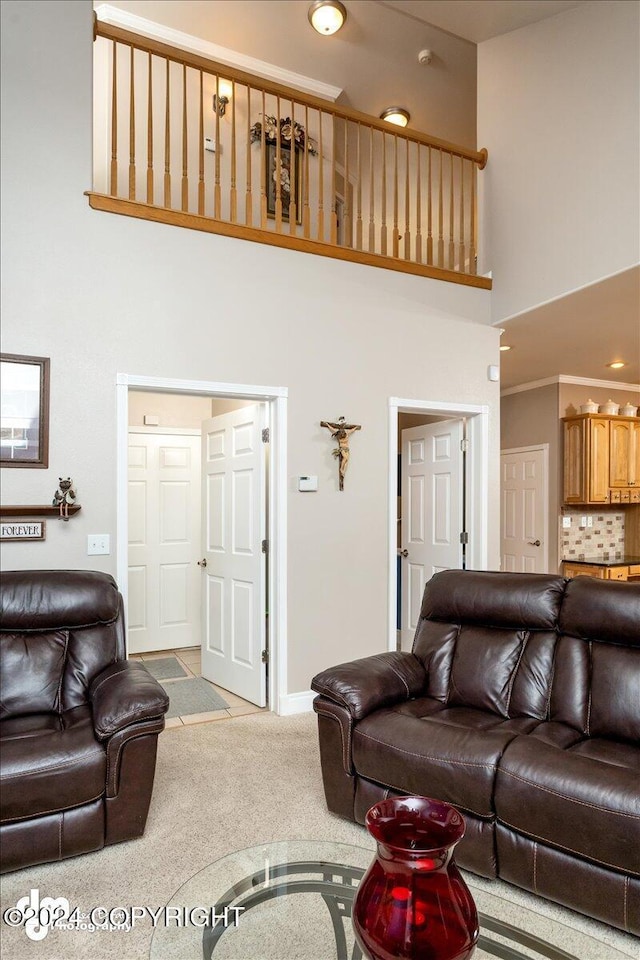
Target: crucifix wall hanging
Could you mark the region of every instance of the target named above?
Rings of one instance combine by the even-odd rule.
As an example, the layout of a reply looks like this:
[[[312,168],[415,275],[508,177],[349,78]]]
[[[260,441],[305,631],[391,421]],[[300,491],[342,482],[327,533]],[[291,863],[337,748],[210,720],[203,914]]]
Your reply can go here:
[[[338,445],[332,452],[333,456],[339,460],[339,490],[344,491],[344,479],[350,455],[349,444],[349,439],[352,433],[361,430],[361,425],[345,423],[345,419],[342,415],[337,422],[321,421],[321,426],[330,430],[332,438],[336,440]]]

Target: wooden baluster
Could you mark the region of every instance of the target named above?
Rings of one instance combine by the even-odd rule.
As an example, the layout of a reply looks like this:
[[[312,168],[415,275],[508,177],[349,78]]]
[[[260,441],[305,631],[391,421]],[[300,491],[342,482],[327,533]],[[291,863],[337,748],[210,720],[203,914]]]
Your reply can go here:
[[[408,260],[411,259],[410,224],[410,207],[409,152],[409,141],[405,140],[405,222],[404,247],[404,259]]]
[[[117,54],[117,47],[115,39],[112,45],[112,92],[111,115],[111,152],[110,175],[110,194],[117,197],[118,187],[117,182],[118,178],[117,159]]]
[[[234,223],[237,222],[237,183],[236,168],[237,164],[236,143],[236,93],[235,80],[232,79],[231,84],[231,163],[230,186],[230,222]]]
[[[304,161],[304,169],[303,190],[304,194],[303,203],[303,234],[305,238],[310,238],[310,217],[309,194],[309,123],[308,106],[305,105],[305,138]]]
[[[427,230],[428,228],[426,261],[428,265],[433,265],[433,244],[432,221],[432,162],[431,147],[427,147],[428,155],[428,195],[427,218],[428,223]]]
[[[129,121],[129,172],[129,200],[135,200],[136,192],[136,174],[135,151],[135,83],[134,60],[134,46],[130,47],[130,104],[129,108],[130,112]]]
[[[220,100],[219,77],[217,74],[215,79],[216,85],[215,127],[215,150],[214,173],[214,219],[221,219],[221,193],[220,170],[220,157],[221,153],[220,134],[220,117],[218,107]]]
[[[281,116],[280,103],[280,97],[277,96],[276,135],[276,153],[275,176],[275,210],[276,232],[282,232],[282,155],[280,125]]]
[[[362,168],[361,135],[361,126],[358,120],[357,135],[357,207],[356,230],[356,248],[361,251],[363,247],[362,198]]]
[[[420,152],[420,144],[416,143],[417,155],[417,169],[416,192],[416,262],[422,263],[422,244],[421,221],[421,175]]]
[[[387,236],[386,213],[386,195],[387,191],[386,160],[386,135],[382,131],[382,180],[381,203],[381,215],[382,219],[381,228],[381,246],[380,251],[383,256],[387,256]]]
[[[298,206],[297,202],[298,178],[296,176],[296,163],[297,151],[296,149],[294,120],[295,106],[293,99],[291,100],[291,143],[290,166],[290,198],[288,214],[289,216],[289,231],[291,235],[296,235],[297,229],[297,212]]]
[[[153,160],[153,96],[152,73],[152,56],[150,52],[148,55],[148,107],[147,111],[148,115],[147,120],[148,131],[147,144],[147,191],[146,202],[153,205],[154,199],[154,183]]]
[[[373,128],[369,127],[370,134],[369,143],[370,156],[369,169],[369,242],[368,248],[370,252],[375,252],[375,225],[374,221],[375,209],[374,176],[374,149]]]
[[[470,208],[470,234],[469,257],[469,273],[476,275],[477,269],[476,259],[477,253],[476,216],[476,182],[477,168],[475,162],[471,161],[471,185]]]
[[[465,226],[464,207],[465,203],[464,182],[464,158],[460,157],[460,218],[459,241],[459,269],[463,274],[465,270]]]
[[[164,185],[164,206],[168,209],[172,207],[171,194],[171,177],[170,166],[171,162],[170,155],[170,63],[168,59],[166,61],[166,84],[165,107],[165,162]]]
[[[198,151],[199,157],[198,201],[198,215],[203,216],[205,211],[204,207],[205,199],[204,168],[204,110],[203,73],[200,69],[199,74],[200,85],[199,83],[199,147]]]
[[[393,222],[392,245],[392,254],[394,258],[399,258],[399,243],[400,239],[398,223],[398,137],[394,133],[394,185],[393,208]]]
[[[245,223],[248,227],[253,225],[252,179],[251,146],[251,87],[247,85],[247,116],[246,139],[246,181],[245,188],[246,192],[245,203]]]
[[[325,240],[324,231],[324,165],[323,142],[323,116],[322,111],[319,111],[319,179],[318,218],[317,238],[321,241]]]
[[[440,160],[439,167],[439,196],[438,227],[439,231],[438,244],[438,260],[437,264],[440,268],[444,266],[444,250],[443,219],[444,215],[443,210],[443,152],[440,148],[439,153]]]
[[[455,265],[455,248],[454,225],[454,213],[455,209],[454,202],[454,173],[453,154],[449,154],[450,158],[450,184],[449,221],[449,269],[453,270]]]
[[[344,191],[343,214],[343,244],[348,247],[353,247],[352,228],[352,219],[351,206],[349,200],[349,157],[348,142],[349,122],[345,118],[344,125]]]
[[[184,212],[188,211],[188,156],[187,123],[187,114],[186,65],[183,64],[183,93],[182,116],[182,169],[181,192],[181,207]]]
[[[267,229],[267,220],[268,216],[267,212],[266,157],[265,130],[265,92],[262,90],[262,112],[260,161],[261,183],[260,216],[260,225],[262,229]]]
[[[336,183],[337,137],[337,126],[335,114],[332,117],[332,165],[331,188],[331,206],[330,229],[330,243],[337,246],[337,223],[336,200]]]

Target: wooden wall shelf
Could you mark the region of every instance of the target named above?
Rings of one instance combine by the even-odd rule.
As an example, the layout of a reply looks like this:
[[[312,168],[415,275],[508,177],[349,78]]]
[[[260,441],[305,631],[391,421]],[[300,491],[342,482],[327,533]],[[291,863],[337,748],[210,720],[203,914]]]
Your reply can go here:
[[[60,511],[58,506],[48,505],[2,505],[0,508],[0,517],[17,517],[21,518],[32,517],[60,517]],[[81,506],[77,504],[73,504],[68,507],[68,514],[70,518],[81,510]]]

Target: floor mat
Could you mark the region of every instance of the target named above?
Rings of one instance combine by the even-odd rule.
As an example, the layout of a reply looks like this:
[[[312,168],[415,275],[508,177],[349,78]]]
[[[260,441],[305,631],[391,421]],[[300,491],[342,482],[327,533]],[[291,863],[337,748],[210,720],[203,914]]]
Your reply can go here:
[[[175,656],[169,656],[150,660],[145,660],[144,665],[154,678],[159,681],[173,678],[186,677],[187,673]]]
[[[177,680],[163,685],[170,699],[170,705],[166,717],[170,718],[225,709],[229,706],[226,702],[214,689],[210,683],[200,677],[183,680]]]

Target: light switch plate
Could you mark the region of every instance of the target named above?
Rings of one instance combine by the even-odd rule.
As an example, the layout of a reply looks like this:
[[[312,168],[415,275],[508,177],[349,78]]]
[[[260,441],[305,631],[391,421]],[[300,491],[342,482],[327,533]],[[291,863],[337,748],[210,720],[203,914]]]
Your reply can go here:
[[[106,534],[89,534],[87,538],[87,555],[110,555],[110,535]]]

